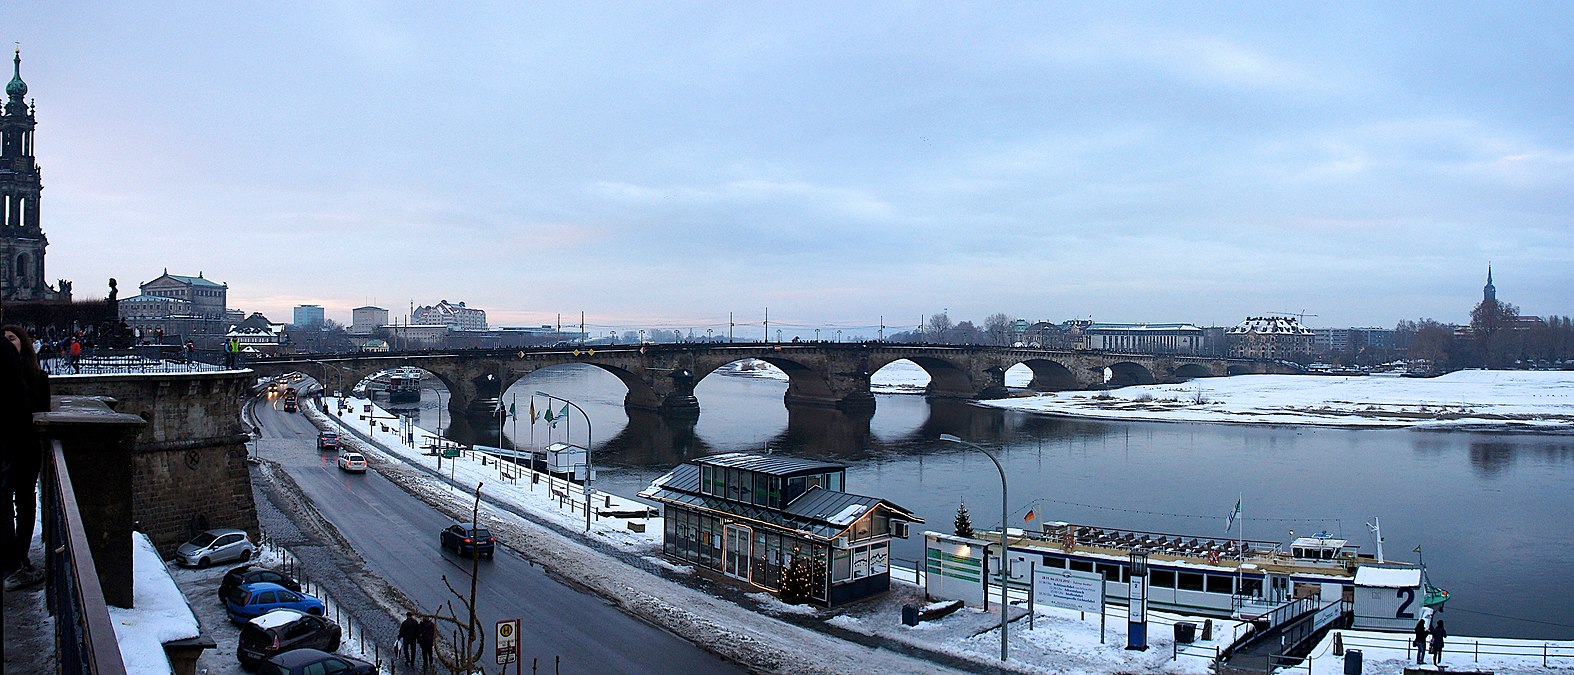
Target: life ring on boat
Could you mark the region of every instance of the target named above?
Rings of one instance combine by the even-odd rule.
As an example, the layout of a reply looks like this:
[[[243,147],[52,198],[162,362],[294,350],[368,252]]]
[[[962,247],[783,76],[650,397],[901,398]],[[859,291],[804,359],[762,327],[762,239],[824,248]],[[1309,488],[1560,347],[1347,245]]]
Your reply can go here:
[[[1210,550],[1206,557],[1208,564],[1219,564],[1221,557],[1219,552],[1215,550]]]
[[[1074,533],[1068,532],[1063,535],[1062,540],[1064,547],[1068,550],[1075,547],[1076,543],[1076,539]]]

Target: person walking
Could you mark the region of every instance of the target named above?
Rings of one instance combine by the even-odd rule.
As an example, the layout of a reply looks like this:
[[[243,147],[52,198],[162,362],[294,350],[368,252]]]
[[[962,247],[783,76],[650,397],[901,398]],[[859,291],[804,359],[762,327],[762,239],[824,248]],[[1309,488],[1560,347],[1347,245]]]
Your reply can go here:
[[[3,401],[5,419],[0,439],[5,451],[0,466],[0,517],[4,518],[0,557],[5,591],[15,590],[41,582],[44,576],[33,567],[29,554],[37,515],[36,487],[43,457],[38,435],[32,421],[32,413],[48,411],[50,404],[48,379],[41,369],[33,342],[22,327],[7,324],[0,331],[4,338],[0,386],[5,389]]]
[[[1441,656],[1447,634],[1444,623],[1440,618],[1435,624],[1431,630],[1431,652],[1434,665],[1440,665]]]
[[[436,632],[435,622],[428,616],[421,620],[419,628],[419,645],[422,653],[423,671],[430,671],[432,667],[432,661]]]
[[[73,337],[69,339],[68,351],[70,363],[74,373],[80,374],[81,370],[81,365],[80,360],[82,352],[82,343],[78,338]]]
[[[1428,631],[1425,619],[1418,619],[1414,631],[1414,644],[1416,651],[1416,663],[1420,665],[1425,663],[1425,658],[1427,650],[1427,645]]]
[[[412,612],[407,612],[407,618],[400,624],[399,634],[400,648],[405,664],[411,667],[415,666],[415,656],[420,632],[419,623]]]

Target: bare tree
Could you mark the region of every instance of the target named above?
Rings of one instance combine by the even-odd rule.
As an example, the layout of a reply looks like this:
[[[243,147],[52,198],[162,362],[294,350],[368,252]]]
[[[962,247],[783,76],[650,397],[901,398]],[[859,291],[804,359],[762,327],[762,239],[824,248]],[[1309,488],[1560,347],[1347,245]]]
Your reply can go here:
[[[1006,345],[1010,343],[1011,334],[1012,318],[1004,313],[996,313],[988,316],[984,322],[984,332],[991,345]]]
[[[926,331],[931,342],[943,343],[949,341],[952,324],[948,314],[943,312],[937,314],[931,315],[926,324]]]
[[[453,599],[431,615],[433,619],[447,625],[451,630],[448,641],[449,651],[435,650],[439,662],[452,673],[466,675],[482,672],[481,658],[485,650],[486,637],[476,613],[476,602],[480,554],[477,548],[472,550],[472,565],[468,595],[461,594],[444,574],[442,580],[448,590],[460,604],[460,611],[456,611]],[[478,527],[478,516],[482,483],[477,483],[470,526],[473,530]]]

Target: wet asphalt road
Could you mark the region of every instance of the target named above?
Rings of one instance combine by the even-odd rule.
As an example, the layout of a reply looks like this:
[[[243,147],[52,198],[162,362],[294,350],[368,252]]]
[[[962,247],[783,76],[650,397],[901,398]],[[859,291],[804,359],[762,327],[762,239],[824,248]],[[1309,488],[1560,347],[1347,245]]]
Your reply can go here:
[[[365,568],[405,594],[423,613],[460,604],[443,583],[444,575],[455,588],[468,595],[472,562],[440,548],[437,534],[453,521],[375,472],[348,474],[338,470],[335,455],[316,451],[316,429],[303,415],[283,413],[263,400],[255,408],[263,430],[259,456],[282,466],[316,508],[365,560]],[[661,629],[623,613],[601,597],[564,585],[505,546],[499,546],[495,558],[480,560],[477,581],[478,615],[488,640],[484,663],[494,664],[492,641],[497,620],[519,617],[524,670],[530,670],[532,658],[538,659],[544,673],[561,656],[562,673],[713,673],[740,672],[738,668]]]

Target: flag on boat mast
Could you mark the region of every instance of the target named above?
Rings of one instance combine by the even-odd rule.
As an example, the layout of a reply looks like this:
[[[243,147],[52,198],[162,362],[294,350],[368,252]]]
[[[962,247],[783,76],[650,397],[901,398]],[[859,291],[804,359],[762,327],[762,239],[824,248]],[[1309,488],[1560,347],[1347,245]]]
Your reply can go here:
[[[1033,510],[1029,510],[1026,514],[1024,518],[1024,522],[1029,522],[1036,518],[1036,514]]]
[[[529,418],[532,425],[536,422],[537,418],[533,395],[530,400],[529,411]]]
[[[1239,496],[1237,502],[1235,505],[1233,510],[1227,518],[1226,531],[1227,531],[1232,527],[1235,520],[1240,517],[1241,511],[1241,499]]]

